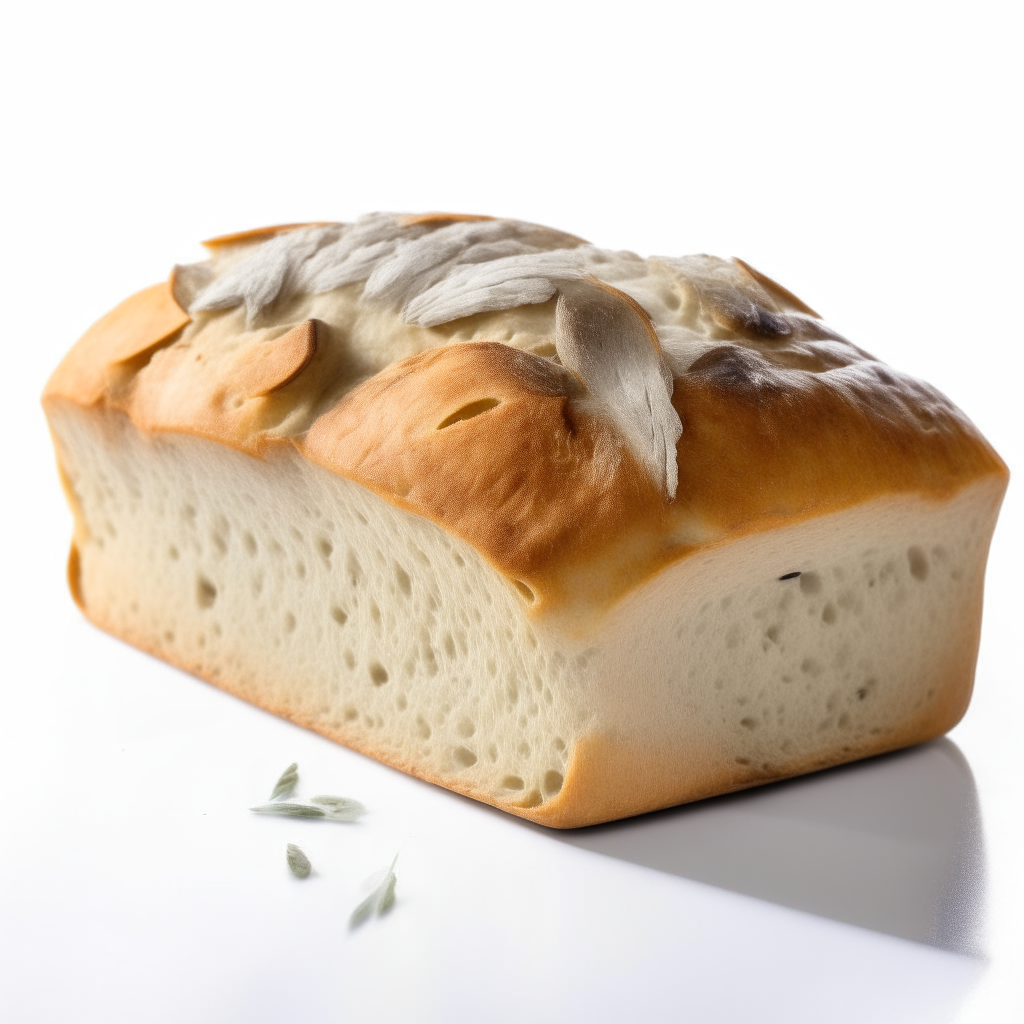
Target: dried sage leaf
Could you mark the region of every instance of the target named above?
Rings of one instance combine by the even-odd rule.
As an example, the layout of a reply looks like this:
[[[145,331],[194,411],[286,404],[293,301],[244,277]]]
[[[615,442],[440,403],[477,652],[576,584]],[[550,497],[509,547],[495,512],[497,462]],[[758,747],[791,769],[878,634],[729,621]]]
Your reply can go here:
[[[275,785],[269,799],[272,800],[287,796],[295,789],[299,779],[297,763],[292,763],[282,774]]]
[[[327,808],[329,817],[335,820],[348,821],[355,821],[365,813],[365,806],[353,799],[328,795],[321,795],[311,798],[311,802]]]
[[[353,911],[349,923],[349,928],[354,929],[360,926],[373,915],[380,916],[388,912],[394,904],[397,880],[394,870],[398,857],[397,852],[382,879],[377,883],[377,877],[371,876],[376,886],[373,890]]]
[[[376,898],[376,894],[373,893],[361,902],[355,909],[350,917],[349,928],[354,929],[363,924],[372,914],[375,906]]]
[[[379,904],[378,914],[382,915],[388,912],[395,902],[395,891],[397,880],[393,872],[392,872],[387,883]]]
[[[328,814],[323,808],[304,804],[284,802],[270,803],[250,808],[255,813],[296,817],[327,818]]]
[[[287,864],[293,875],[301,879],[308,878],[312,870],[310,861],[303,851],[297,846],[293,844],[288,844],[286,850]]]

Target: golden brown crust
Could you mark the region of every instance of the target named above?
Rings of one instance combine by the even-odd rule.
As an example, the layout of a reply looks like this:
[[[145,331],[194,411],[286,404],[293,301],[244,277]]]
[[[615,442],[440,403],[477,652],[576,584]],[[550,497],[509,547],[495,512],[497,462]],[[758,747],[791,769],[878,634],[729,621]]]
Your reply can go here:
[[[247,351],[237,374],[240,389],[250,397],[263,397],[289,384],[303,371],[315,354],[317,342],[317,320],[309,319],[278,338],[263,344],[254,352]]]
[[[69,589],[76,604],[82,612],[86,612],[86,608],[82,590],[82,571],[80,553],[77,544],[72,540],[67,563],[66,573]]]
[[[131,296],[91,326],[66,356],[51,377],[44,391],[43,398],[64,397],[88,407],[109,395],[119,376],[117,371],[120,366],[168,342],[190,322],[190,316],[175,303],[170,282],[165,282],[145,289]]]
[[[914,493],[936,499],[948,498],[969,482],[991,473],[1006,475],[1005,465],[964,415],[935,389],[876,362],[862,362],[817,374],[773,366],[769,357],[731,344],[705,354],[677,381],[673,401],[685,425],[679,448],[680,502],[726,531],[743,533],[844,508],[885,494]]]
[[[127,413],[137,428],[148,432],[165,431],[190,434],[217,441],[255,456],[274,446],[290,443],[288,439],[273,435],[273,430],[295,407],[298,395],[316,394],[318,389],[328,386],[334,365],[322,342],[330,327],[307,317],[287,329],[276,327],[251,331],[237,330],[225,319],[215,320],[214,329],[192,336],[159,352],[128,386],[111,393],[107,406]]]

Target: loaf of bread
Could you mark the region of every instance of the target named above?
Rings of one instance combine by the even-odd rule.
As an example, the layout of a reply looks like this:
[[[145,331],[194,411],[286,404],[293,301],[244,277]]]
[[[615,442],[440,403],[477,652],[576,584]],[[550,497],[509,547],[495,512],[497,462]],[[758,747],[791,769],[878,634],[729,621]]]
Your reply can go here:
[[[88,330],[49,380],[43,397],[75,526],[68,573],[73,596],[94,624],[226,690],[402,770],[535,821],[562,828],[595,823],[780,779],[924,741],[960,720],[970,696],[979,637],[984,566],[1008,470],[969,420],[935,389],[887,367],[842,338],[793,294],[741,261],[699,256],[643,259],[530,223],[470,216],[372,214],[350,224],[289,225],[210,240],[208,261],[174,268],[169,281],[134,295]]]

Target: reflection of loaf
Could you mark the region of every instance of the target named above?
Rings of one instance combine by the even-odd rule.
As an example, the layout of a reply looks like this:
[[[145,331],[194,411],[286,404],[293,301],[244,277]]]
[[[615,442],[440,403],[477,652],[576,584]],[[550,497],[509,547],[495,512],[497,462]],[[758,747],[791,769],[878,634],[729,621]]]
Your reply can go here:
[[[77,601],[96,624],[230,691],[411,773],[549,825],[578,826],[752,785],[919,742],[948,730],[966,709],[977,648],[985,554],[1007,477],[1005,466],[965,417],[936,390],[887,368],[837,335],[793,295],[742,263],[705,257],[650,259],[599,250],[571,236],[520,222],[461,217],[373,215],[351,225],[289,226],[212,241],[209,262],[175,269],[170,282],[137,294],[94,325],[62,362],[43,395],[76,524],[68,575]]]

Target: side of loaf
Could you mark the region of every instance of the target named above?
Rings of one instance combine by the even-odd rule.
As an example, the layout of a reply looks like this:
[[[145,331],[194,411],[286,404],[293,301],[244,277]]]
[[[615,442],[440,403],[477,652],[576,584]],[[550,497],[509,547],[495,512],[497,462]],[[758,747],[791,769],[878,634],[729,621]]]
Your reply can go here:
[[[441,215],[372,215],[351,225],[295,225],[212,241],[211,258],[130,299],[90,329],[53,375],[43,396],[75,525],[68,580],[81,609],[100,627],[225,689],[405,771],[544,824],[572,828],[778,779],[923,741],[951,728],[967,708],[978,644],[985,559],[1008,474],[969,420],[937,391],[883,365],[827,328],[802,301],[744,263],[703,257],[649,259],[597,249],[572,236],[520,222]]]

